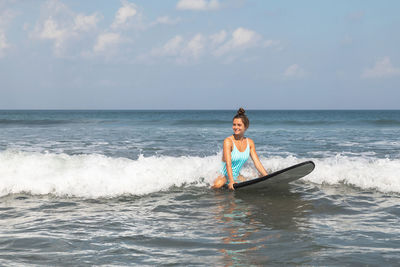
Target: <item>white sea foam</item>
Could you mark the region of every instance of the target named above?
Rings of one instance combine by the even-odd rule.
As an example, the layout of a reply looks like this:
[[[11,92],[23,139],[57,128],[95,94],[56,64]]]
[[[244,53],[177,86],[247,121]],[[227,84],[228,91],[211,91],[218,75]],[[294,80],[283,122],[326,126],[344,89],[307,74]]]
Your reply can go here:
[[[385,147],[396,148],[400,147],[400,142],[398,141],[393,141],[383,140],[381,141],[371,142],[370,145],[372,145],[380,147]]]
[[[136,160],[124,158],[112,158],[97,154],[81,155],[72,155],[61,154],[3,151],[0,155],[0,197],[11,193],[52,194],[59,196],[72,196],[88,198],[107,197],[113,197],[125,194],[140,195],[167,190],[173,186],[178,186],[192,185],[201,187],[209,186],[217,175],[220,167],[221,154],[207,157],[172,157],[166,156],[140,157]],[[279,157],[261,158],[263,164],[270,172],[279,170],[305,160],[313,160],[316,164],[316,170],[302,180],[320,184],[347,184],[363,188],[372,188],[384,192],[400,192],[400,159],[383,159],[360,157],[349,157],[338,155],[337,156],[318,159],[307,159],[290,156],[286,157]],[[242,173],[246,176],[253,177],[257,174],[252,164],[247,164]]]
[[[316,165],[316,169],[302,180],[320,184],[345,184],[355,186],[364,189],[375,189],[382,192],[395,192],[400,193],[400,159],[381,159],[369,157],[349,157],[341,155],[337,155],[333,157],[313,160]]]
[[[193,184],[204,186],[214,178],[219,167],[217,156],[203,158],[197,157],[140,157],[136,161],[124,158],[112,158],[97,154],[85,155],[45,154],[26,152],[14,152],[6,151],[0,153],[0,196],[15,193],[25,192],[33,194],[53,194],[63,196],[72,196],[92,198],[101,197],[111,197],[126,194],[141,195],[159,191],[166,190],[172,186],[181,186],[187,184]]]

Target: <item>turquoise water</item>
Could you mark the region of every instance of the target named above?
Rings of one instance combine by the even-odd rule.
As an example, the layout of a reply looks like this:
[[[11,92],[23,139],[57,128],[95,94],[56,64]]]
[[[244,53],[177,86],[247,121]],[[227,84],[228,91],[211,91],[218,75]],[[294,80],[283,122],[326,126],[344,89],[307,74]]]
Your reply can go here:
[[[231,122],[235,111],[0,111],[0,255],[0,265],[162,265],[242,265],[285,264],[311,265],[398,264],[400,252],[399,225],[400,169],[400,111],[271,111],[249,110],[250,127],[246,134],[255,141],[257,151],[265,168],[272,172],[306,160],[313,160],[317,167],[310,175],[286,187],[274,188],[254,194],[213,190],[209,188],[220,167],[223,139],[232,133]],[[241,172],[247,177],[256,177],[257,173],[250,161]]]

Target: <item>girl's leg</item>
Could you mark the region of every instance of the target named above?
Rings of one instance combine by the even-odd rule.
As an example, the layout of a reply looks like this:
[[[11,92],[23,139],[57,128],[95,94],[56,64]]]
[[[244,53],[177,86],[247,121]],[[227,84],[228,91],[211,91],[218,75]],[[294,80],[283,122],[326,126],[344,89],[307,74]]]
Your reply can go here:
[[[225,176],[221,175],[222,176],[218,176],[215,180],[214,183],[215,184],[211,187],[215,189],[221,188],[224,184],[226,184],[227,181]]]
[[[238,181],[242,182],[248,180],[244,177],[245,176],[239,175],[237,179]]]

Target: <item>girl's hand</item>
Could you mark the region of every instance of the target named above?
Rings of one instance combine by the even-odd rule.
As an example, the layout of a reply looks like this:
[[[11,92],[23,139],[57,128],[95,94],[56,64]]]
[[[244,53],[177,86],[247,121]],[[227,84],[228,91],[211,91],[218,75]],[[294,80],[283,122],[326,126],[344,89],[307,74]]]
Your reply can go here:
[[[231,190],[235,190],[233,186],[234,184],[235,183],[231,182],[228,184],[228,188]]]

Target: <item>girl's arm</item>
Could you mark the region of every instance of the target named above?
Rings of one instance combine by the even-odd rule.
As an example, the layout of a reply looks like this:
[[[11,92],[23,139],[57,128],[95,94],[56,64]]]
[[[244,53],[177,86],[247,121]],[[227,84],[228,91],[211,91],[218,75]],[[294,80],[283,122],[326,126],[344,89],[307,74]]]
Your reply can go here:
[[[260,161],[258,156],[256,152],[255,145],[253,141],[254,140],[249,139],[250,143],[250,155],[253,161],[256,168],[261,175],[264,176],[268,175],[267,172]]]
[[[229,181],[228,188],[232,190],[234,190],[233,186],[234,182],[232,168],[231,154],[232,148],[232,141],[227,138],[224,140],[223,151],[224,157],[226,164],[226,168],[228,176]]]

